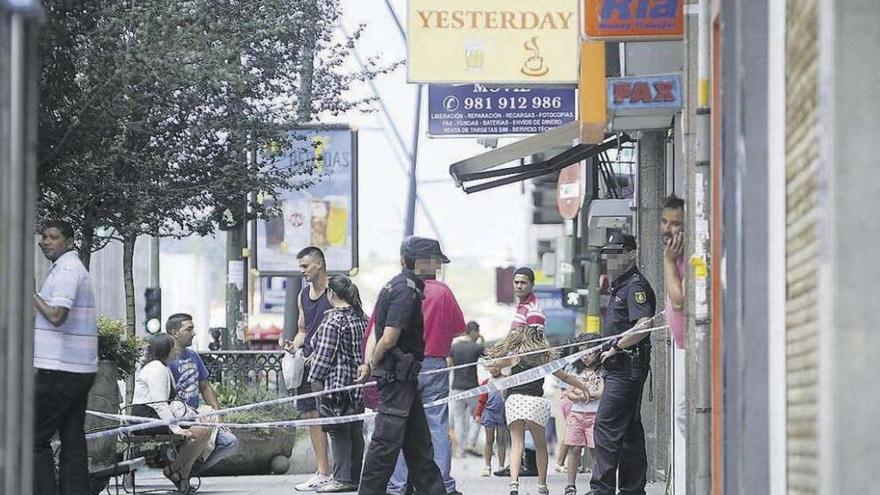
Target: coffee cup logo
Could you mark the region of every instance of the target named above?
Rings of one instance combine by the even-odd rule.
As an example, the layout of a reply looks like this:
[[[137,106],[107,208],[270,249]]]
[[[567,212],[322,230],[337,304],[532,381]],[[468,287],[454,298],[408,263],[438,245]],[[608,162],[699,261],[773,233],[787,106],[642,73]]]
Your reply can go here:
[[[544,64],[544,60],[541,55],[539,46],[537,42],[538,37],[535,36],[526,41],[523,46],[527,51],[531,52],[532,55],[526,59],[521,70],[522,74],[532,77],[540,77],[548,74],[550,70],[549,67]]]

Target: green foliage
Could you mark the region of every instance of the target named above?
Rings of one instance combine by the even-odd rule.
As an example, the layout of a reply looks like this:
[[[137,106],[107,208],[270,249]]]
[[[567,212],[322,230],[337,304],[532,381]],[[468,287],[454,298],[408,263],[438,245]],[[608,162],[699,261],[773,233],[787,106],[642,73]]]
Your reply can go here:
[[[112,319],[105,316],[98,316],[98,352],[100,360],[116,361],[118,367],[117,379],[125,380],[133,375],[137,363],[141,357],[146,344],[143,340],[133,337],[126,336],[127,327],[125,321]]]
[[[243,386],[239,385],[227,387],[217,383],[212,383],[218,396],[218,400],[223,407],[227,408],[250,404],[281,398],[287,396],[268,390],[261,386]],[[299,418],[300,414],[296,409],[292,401],[287,403],[245,411],[232,413],[224,417],[224,422],[237,423],[254,423],[291,420]]]

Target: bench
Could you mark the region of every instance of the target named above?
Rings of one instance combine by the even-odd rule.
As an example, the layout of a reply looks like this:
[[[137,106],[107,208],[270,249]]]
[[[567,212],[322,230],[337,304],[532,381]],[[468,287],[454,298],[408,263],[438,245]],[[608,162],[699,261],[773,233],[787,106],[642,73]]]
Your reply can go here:
[[[110,478],[114,478],[115,493],[119,494],[121,485],[125,490],[124,481],[120,485],[119,476],[125,477],[131,474],[132,481],[131,485],[132,493],[136,493],[136,489],[133,482],[133,476],[137,469],[144,466],[146,463],[145,457],[138,457],[117,462],[112,465],[90,469],[89,473],[90,479],[90,494],[97,495],[103,491],[108,487]]]

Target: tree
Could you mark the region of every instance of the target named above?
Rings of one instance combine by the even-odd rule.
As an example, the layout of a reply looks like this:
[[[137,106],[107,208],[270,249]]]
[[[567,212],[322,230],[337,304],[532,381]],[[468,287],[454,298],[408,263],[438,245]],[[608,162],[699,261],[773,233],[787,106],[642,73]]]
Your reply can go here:
[[[382,66],[374,59],[366,71],[352,73],[344,68],[353,40],[334,40],[332,28],[340,15],[339,0],[245,0],[61,1],[46,1],[47,23],[42,52],[46,64],[42,75],[40,184],[42,215],[67,217],[83,230],[82,251],[95,249],[95,227],[111,227],[122,244],[129,333],[134,334],[134,291],[132,269],[135,240],[142,234],[182,237],[192,234],[206,235],[214,232],[220,219],[231,214],[230,225],[249,217],[275,214],[256,201],[244,204],[247,192],[273,194],[292,185],[291,178],[311,171],[307,162],[288,168],[246,159],[249,152],[270,141],[285,149],[293,145],[283,132],[295,114],[301,66],[300,48],[304,39],[317,40],[312,105],[314,115],[336,114],[355,108],[369,110],[370,100],[347,97],[346,90],[358,81],[394,69],[397,64]]]

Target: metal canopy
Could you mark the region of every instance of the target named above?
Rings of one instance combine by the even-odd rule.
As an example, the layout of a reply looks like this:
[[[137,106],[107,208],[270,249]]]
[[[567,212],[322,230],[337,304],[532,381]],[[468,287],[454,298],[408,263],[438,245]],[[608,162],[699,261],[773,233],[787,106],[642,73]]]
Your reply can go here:
[[[556,172],[568,166],[632,141],[628,135],[624,134],[613,136],[598,144],[577,144],[546,160],[530,164],[490,170],[493,167],[539,153],[544,152],[560,143],[574,129],[575,136],[568,139],[568,143],[572,142],[580,131],[579,123],[575,122],[544,133],[454,164],[450,168],[450,173],[459,187],[468,194],[490,189]],[[469,186],[464,183],[474,181],[484,181]]]

